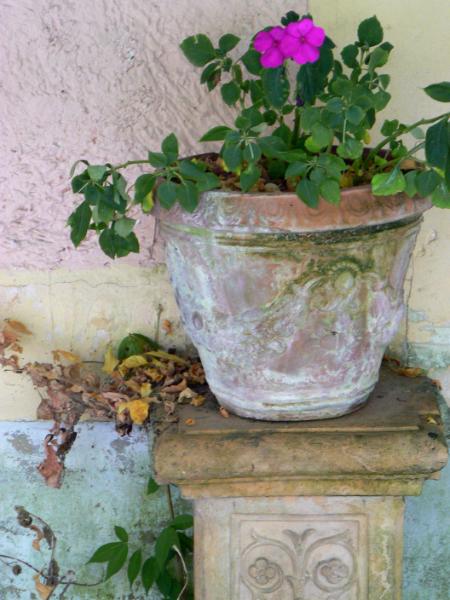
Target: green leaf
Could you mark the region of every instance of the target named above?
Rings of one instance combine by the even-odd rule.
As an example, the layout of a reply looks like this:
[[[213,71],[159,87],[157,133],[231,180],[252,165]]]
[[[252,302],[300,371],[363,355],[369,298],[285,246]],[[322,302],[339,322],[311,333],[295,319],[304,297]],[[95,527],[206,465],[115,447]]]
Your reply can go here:
[[[107,167],[104,165],[91,165],[87,167],[87,171],[91,180],[98,182],[102,180],[107,171]]]
[[[386,74],[381,74],[383,75],[379,75],[378,79],[380,84],[382,88],[386,89],[388,87],[391,80],[391,79],[390,75]]]
[[[240,38],[232,34],[224,34],[219,40],[219,48],[222,52],[226,53],[232,50],[239,43],[240,39]]]
[[[343,144],[339,145],[337,149],[337,154],[342,158],[355,159],[359,158],[362,154],[363,150],[363,144],[358,140],[357,140],[351,138],[346,140]]]
[[[335,98],[332,98],[327,102],[325,107],[327,111],[338,114],[342,112],[344,107],[343,102],[341,98],[333,97]]]
[[[450,208],[450,191],[445,184],[446,183],[442,183],[433,191],[432,195],[431,200],[434,205],[440,208]]]
[[[114,558],[117,554],[120,548],[127,545],[122,542],[112,542],[101,546],[94,552],[93,556],[89,559],[88,563],[101,563],[108,562]]]
[[[251,142],[246,144],[243,153],[243,158],[248,162],[256,162],[260,159],[261,155],[261,151],[258,144],[253,142]]]
[[[285,69],[284,67],[265,69],[262,75],[262,80],[264,92],[267,99],[271,106],[280,110],[286,102],[289,96],[290,88],[289,80],[287,79]]]
[[[365,112],[362,108],[357,105],[352,105],[347,109],[346,114],[346,118],[354,125],[359,125],[364,118],[365,116]]]
[[[125,238],[115,233],[114,229],[104,229],[100,235],[99,242],[101,249],[111,258],[127,256],[130,252],[139,252],[139,243],[134,233],[131,233]]]
[[[373,99],[374,107],[377,111],[381,111],[382,110],[386,107],[389,102],[391,98],[391,95],[387,92],[383,90],[379,91],[373,95]]]
[[[148,154],[148,160],[151,165],[156,168],[159,169],[165,168],[169,163],[168,159],[165,154],[149,151]]]
[[[227,105],[231,106],[235,104],[238,100],[240,96],[240,88],[233,80],[221,86],[221,92],[222,98]]]
[[[185,530],[191,528],[194,524],[192,515],[188,514],[183,514],[175,517],[175,519],[170,523],[170,527],[172,527],[177,530],[179,529],[181,530]]]
[[[142,553],[141,549],[137,549],[132,555],[129,560],[127,572],[127,576],[131,587],[139,574],[141,566],[142,560]]]
[[[281,151],[277,153],[277,157],[288,162],[298,161],[303,162],[309,159],[305,151],[301,149],[292,149],[294,150]]]
[[[198,67],[204,66],[216,57],[216,52],[209,38],[203,34],[196,34],[198,35],[191,36],[187,38],[181,43],[180,47],[184,54],[191,64]]]
[[[204,170],[201,167],[189,160],[181,161],[179,166],[180,172],[183,176],[192,179],[197,180],[203,178],[205,174]]]
[[[418,173],[415,180],[415,184],[419,195],[422,197],[426,197],[430,195],[439,184],[442,180],[440,176],[433,170],[429,170],[427,171],[422,171]]]
[[[240,176],[240,182],[241,190],[244,192],[248,192],[259,179],[261,175],[261,168],[251,163],[245,170],[243,170]]]
[[[308,170],[309,166],[307,163],[301,162],[294,162],[290,164],[289,165],[286,170],[285,175],[286,178],[300,176],[304,176]]]
[[[149,495],[153,494],[159,490],[160,488],[159,484],[151,477],[150,477],[148,481],[146,492]]]
[[[327,37],[324,43],[320,50],[320,56],[317,62],[302,65],[298,72],[297,77],[298,89],[299,95],[304,102],[308,104],[312,104],[317,96],[324,91],[328,75],[332,70],[334,63],[332,48],[332,43]]]
[[[358,63],[357,59],[359,51],[357,46],[351,44],[344,47],[341,53],[342,58],[344,63],[347,67],[352,68],[358,67]]]
[[[320,149],[325,147],[329,145],[333,139],[334,134],[332,130],[326,127],[320,123],[317,123],[313,125],[311,132],[313,140],[316,146]]]
[[[395,169],[388,173],[383,173],[375,175],[372,180],[372,191],[374,195],[383,196],[393,195],[404,191],[406,187],[406,182],[403,174],[399,169]]]
[[[127,532],[124,528],[119,526],[115,526],[114,528],[117,538],[123,542],[128,542],[129,537]]]
[[[320,188],[320,194],[324,199],[333,204],[338,204],[340,200],[340,187],[338,181],[331,179],[327,179],[321,183]]]
[[[162,530],[156,541],[155,546],[155,556],[158,567],[161,569],[163,568],[168,558],[170,551],[173,546],[180,547],[178,536],[176,532],[173,528],[169,526]]]
[[[361,22],[358,28],[358,38],[361,43],[370,47],[376,46],[382,42],[383,38],[383,30],[381,25],[376,15]]]
[[[106,572],[105,581],[112,577],[115,574],[123,567],[127,559],[128,553],[128,544],[122,543],[118,548],[116,554],[110,559],[108,563]]]
[[[228,133],[232,131],[232,129],[226,126],[216,126],[211,129],[200,138],[200,142],[223,141]]]
[[[71,228],[71,240],[75,247],[78,247],[82,240],[83,241],[87,234],[92,215],[91,209],[87,200],[84,200],[70,216],[68,220],[68,224]]]
[[[198,205],[199,193],[197,188],[195,184],[190,181],[187,181],[177,186],[177,197],[179,202],[183,209],[190,213],[194,212]]]
[[[307,205],[312,208],[317,208],[319,201],[319,187],[316,183],[305,178],[300,181],[296,188],[296,193],[299,198]]]
[[[257,51],[253,49],[249,49],[241,58],[242,62],[250,74],[258,76],[262,70],[262,66],[260,61],[261,55]]]
[[[400,124],[398,120],[385,120],[381,128],[381,133],[385,136],[390,136],[394,134],[397,130]]]
[[[223,148],[222,154],[224,161],[226,165],[229,170],[234,171],[241,165],[242,157],[242,152],[239,144],[226,144]]]
[[[88,173],[87,169],[80,174],[72,178],[71,182],[72,192],[75,193],[81,193],[85,187],[89,184],[91,180]]]
[[[135,192],[134,201],[137,203],[141,203],[144,199],[153,189],[157,179],[155,175],[151,174],[143,174],[136,179],[135,186]]]
[[[283,151],[287,148],[285,141],[281,138],[277,136],[267,136],[259,138],[258,142],[263,154],[269,158],[277,158],[279,153]]]
[[[449,139],[447,118],[445,118],[428,128],[425,140],[425,155],[428,163],[443,170],[445,169],[449,153]]]
[[[219,67],[221,63],[218,61],[214,61],[205,67],[201,74],[200,81],[203,84],[216,78],[216,74],[220,74],[221,70]]]
[[[385,65],[388,61],[390,52],[379,47],[373,51],[370,55],[368,66],[369,72],[373,72],[375,69]]]
[[[410,171],[406,173],[405,174],[405,192],[408,197],[413,198],[417,193],[417,189],[415,184],[416,174],[417,176],[417,171]]]
[[[302,128],[307,132],[311,132],[313,125],[321,121],[321,109],[316,107],[306,107],[301,114],[301,120]]]
[[[115,231],[120,237],[126,238],[131,233],[136,222],[135,220],[127,217],[123,217],[115,222]]]
[[[148,592],[153,585],[159,573],[159,569],[155,557],[151,556],[143,564],[141,573],[142,583],[145,591]]]
[[[178,157],[179,151],[179,147],[177,138],[175,134],[171,133],[163,140],[161,148],[165,156],[167,157],[168,163],[174,162]]]
[[[425,133],[422,128],[418,127],[416,127],[410,131],[410,133],[414,138],[419,140],[424,139],[425,139]]]
[[[203,177],[197,181],[197,187],[200,193],[201,192],[207,191],[221,187],[221,182],[218,176],[212,173],[204,173]]]
[[[440,83],[430,85],[424,88],[424,90],[428,96],[437,101],[442,102],[450,102],[450,81],[445,81]]]

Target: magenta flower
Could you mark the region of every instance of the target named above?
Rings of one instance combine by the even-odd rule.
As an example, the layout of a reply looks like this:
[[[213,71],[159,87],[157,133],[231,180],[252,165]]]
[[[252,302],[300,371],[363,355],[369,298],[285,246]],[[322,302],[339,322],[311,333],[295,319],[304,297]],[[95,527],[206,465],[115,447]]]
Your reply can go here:
[[[289,23],[286,28],[285,33],[279,45],[279,52],[292,59],[299,64],[311,63],[315,62],[319,59],[320,53],[319,49],[323,44],[325,40],[325,33],[323,29],[314,25],[313,21],[308,18],[302,19],[304,20]]]
[[[254,43],[255,50],[261,53],[261,63],[264,68],[276,68],[282,65],[285,60],[288,56],[281,50],[281,45],[286,35],[285,31],[282,27],[278,26],[273,28],[269,31],[261,31],[255,36]]]

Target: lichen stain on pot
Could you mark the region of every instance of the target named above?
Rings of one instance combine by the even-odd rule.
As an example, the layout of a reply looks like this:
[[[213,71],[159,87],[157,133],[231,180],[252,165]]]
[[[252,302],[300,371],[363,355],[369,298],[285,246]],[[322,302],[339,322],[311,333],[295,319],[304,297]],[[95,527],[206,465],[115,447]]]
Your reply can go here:
[[[202,359],[209,385],[222,405],[241,416],[273,420],[302,420],[337,417],[356,409],[366,401],[377,380],[383,353],[399,326],[403,313],[403,282],[423,212],[430,204],[422,199],[412,200],[403,195],[386,199],[373,197],[368,189],[355,188],[344,191],[340,207],[320,204],[316,213],[290,194],[271,195],[204,193],[199,207],[191,216],[176,209],[160,214],[169,270],[184,324]]]

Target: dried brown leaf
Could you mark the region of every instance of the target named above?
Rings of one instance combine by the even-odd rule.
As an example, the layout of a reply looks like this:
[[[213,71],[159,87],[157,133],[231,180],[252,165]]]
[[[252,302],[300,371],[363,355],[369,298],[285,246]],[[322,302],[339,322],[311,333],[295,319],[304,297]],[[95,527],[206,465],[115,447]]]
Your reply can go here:
[[[191,403],[194,407],[198,407],[202,406],[205,402],[205,397],[201,395],[198,395],[192,399]]]
[[[21,322],[16,320],[6,319],[5,318],[6,325],[17,333],[20,334],[30,335],[32,334],[30,330]]]
[[[163,391],[166,393],[175,393],[177,394],[181,392],[187,388],[187,383],[186,379],[183,379],[180,383],[163,387]]]
[[[222,417],[227,418],[231,417],[230,416],[229,412],[225,408],[221,406],[219,409],[219,411]]]
[[[173,326],[171,321],[167,319],[164,319],[162,322],[162,328],[166,334],[167,335],[172,335],[173,333]]]
[[[195,423],[195,419],[191,418],[189,418],[185,420],[185,424],[188,426],[193,426]]]
[[[66,350],[54,350],[52,352],[53,360],[58,363],[62,362],[64,360],[74,364],[81,363],[81,359],[78,355]]]
[[[48,600],[48,599],[52,593],[56,586],[50,586],[42,583],[40,579],[40,575],[36,574],[33,578],[35,582],[35,588],[39,596],[40,600]]]

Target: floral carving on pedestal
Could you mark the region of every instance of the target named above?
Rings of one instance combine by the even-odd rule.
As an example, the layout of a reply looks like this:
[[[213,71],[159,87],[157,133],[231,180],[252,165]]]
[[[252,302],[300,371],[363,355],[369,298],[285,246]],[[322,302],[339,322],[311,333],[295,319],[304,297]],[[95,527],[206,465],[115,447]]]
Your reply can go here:
[[[316,524],[312,519],[307,523],[300,519],[300,527],[283,528],[287,521],[281,522],[277,533],[273,525],[275,521],[244,522],[241,530],[240,551],[240,571],[237,583],[238,600],[363,600],[365,584],[361,585],[363,568],[358,562],[358,558],[366,549],[359,547],[359,530],[361,525],[358,521],[319,519]],[[265,535],[265,530],[270,531],[270,535]],[[245,543],[242,536],[243,531],[248,532],[244,535]],[[327,531],[334,532],[328,536]]]

